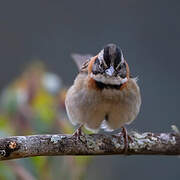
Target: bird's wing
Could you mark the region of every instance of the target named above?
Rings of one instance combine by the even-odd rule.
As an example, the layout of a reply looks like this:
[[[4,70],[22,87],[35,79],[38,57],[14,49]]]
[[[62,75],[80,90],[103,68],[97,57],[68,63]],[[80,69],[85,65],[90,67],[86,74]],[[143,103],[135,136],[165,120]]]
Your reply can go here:
[[[85,71],[85,69],[87,69],[88,64],[90,60],[93,56],[89,54],[85,55],[77,54],[73,53],[75,54],[71,54],[72,59],[73,59],[77,66],[80,72],[81,71]]]

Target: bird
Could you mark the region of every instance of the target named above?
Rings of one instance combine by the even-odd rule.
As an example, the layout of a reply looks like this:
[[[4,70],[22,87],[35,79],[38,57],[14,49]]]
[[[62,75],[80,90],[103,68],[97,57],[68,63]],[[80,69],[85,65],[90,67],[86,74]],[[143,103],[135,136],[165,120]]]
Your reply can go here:
[[[128,64],[124,57],[123,53],[121,49],[118,45],[112,43],[106,45],[97,55],[93,56],[90,55],[84,56],[77,54],[72,55],[76,62],[79,67],[79,72],[72,85],[67,92],[65,100],[65,105],[68,116],[73,125],[80,125],[75,134],[81,133],[81,127],[83,126],[87,129],[92,131],[96,133],[102,128],[106,131],[113,131],[117,129],[122,128],[125,137],[127,142],[127,131],[124,126],[131,123],[137,116],[140,110],[141,104],[141,100],[140,89],[137,83],[137,78],[133,78],[130,73],[130,69]]]

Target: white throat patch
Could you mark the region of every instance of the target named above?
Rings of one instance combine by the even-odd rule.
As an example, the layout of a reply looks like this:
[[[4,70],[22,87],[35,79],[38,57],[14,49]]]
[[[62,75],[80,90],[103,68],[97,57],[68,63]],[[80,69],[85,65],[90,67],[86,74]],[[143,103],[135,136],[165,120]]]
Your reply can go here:
[[[104,75],[100,74],[95,75],[92,73],[91,72],[90,77],[97,81],[105,84],[114,85],[120,85],[126,83],[128,81],[127,77],[123,79],[124,78],[118,77],[107,77],[109,76],[105,77]]]

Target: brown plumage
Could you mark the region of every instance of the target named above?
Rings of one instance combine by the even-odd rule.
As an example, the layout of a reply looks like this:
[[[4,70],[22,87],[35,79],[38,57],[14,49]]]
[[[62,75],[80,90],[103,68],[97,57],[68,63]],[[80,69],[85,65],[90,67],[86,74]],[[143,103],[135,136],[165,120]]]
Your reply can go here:
[[[117,46],[113,44],[109,44],[97,55],[93,57],[88,60],[82,65],[79,73],[70,89],[68,90],[65,102],[66,107],[67,111],[70,121],[74,124],[80,124],[85,126],[86,128],[96,132],[101,126],[106,130],[114,130],[122,127],[126,124],[131,123],[136,117],[139,112],[141,103],[140,91],[135,78],[131,78],[128,64],[124,59],[121,49]]]

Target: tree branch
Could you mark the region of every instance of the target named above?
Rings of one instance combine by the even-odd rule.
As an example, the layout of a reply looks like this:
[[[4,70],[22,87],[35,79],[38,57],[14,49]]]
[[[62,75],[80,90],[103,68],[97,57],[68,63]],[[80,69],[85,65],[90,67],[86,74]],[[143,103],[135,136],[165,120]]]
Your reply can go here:
[[[22,136],[16,136],[10,137],[0,138],[0,160],[5,160],[12,159],[29,157],[38,156],[46,156],[69,155],[107,155],[124,154],[124,139],[121,133],[117,135],[98,134],[94,134],[88,135],[83,134],[78,138],[74,136],[70,135],[57,134],[55,135],[44,135]],[[126,154],[133,155],[180,155],[180,138],[179,134],[175,133],[161,133],[157,134],[151,133],[145,133],[141,134],[134,132],[130,136],[128,147]]]

